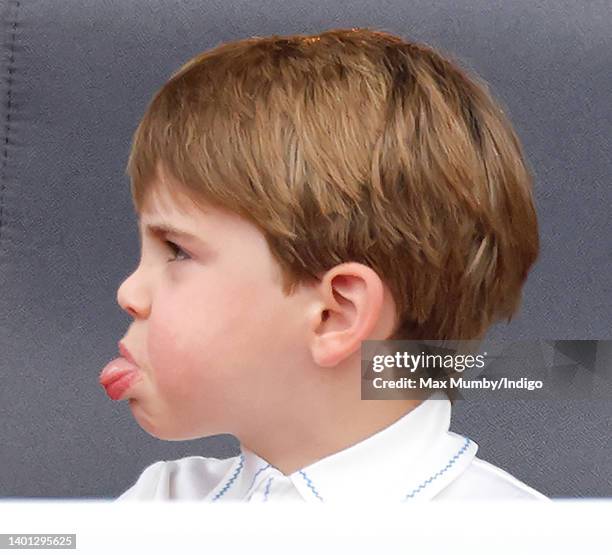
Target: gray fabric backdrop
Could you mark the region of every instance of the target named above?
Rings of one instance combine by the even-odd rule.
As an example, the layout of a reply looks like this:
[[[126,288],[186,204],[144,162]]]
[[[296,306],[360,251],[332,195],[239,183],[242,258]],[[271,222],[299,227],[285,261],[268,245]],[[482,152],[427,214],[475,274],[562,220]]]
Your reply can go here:
[[[125,403],[111,403],[96,382],[101,367],[116,354],[116,341],[124,335],[130,320],[115,303],[116,288],[137,264],[139,246],[125,169],[131,135],[150,97],[178,67],[195,54],[223,42],[254,35],[312,33],[335,27],[374,27],[427,43],[452,54],[485,79],[511,116],[536,177],[536,197],[541,227],[542,253],[526,285],[522,310],[511,324],[492,328],[489,338],[610,339],[611,324],[610,128],[612,121],[612,9],[609,1],[446,1],[309,2],[154,0],[10,1],[0,1],[0,130],[1,136],[0,255],[0,497],[112,498],[126,490],[150,462],[196,454],[221,457],[237,454],[237,440],[228,435],[187,442],[162,442],[139,428]],[[479,456],[505,469],[551,497],[612,496],[611,401],[532,402],[528,401],[481,402],[457,406],[452,429],[469,435],[480,444]]]

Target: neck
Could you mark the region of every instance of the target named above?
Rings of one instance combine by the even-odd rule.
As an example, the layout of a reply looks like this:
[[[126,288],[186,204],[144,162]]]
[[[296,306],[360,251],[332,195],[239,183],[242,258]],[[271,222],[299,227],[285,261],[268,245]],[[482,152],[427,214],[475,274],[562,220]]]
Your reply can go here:
[[[392,424],[423,402],[419,400],[362,400],[349,395],[344,400],[332,395],[327,402],[305,403],[303,397],[297,403],[291,402],[291,412],[268,419],[264,422],[259,419],[257,431],[239,435],[241,444],[275,467],[287,476],[325,457],[336,453],[364,440]],[[271,430],[267,433],[261,435],[261,430]]]

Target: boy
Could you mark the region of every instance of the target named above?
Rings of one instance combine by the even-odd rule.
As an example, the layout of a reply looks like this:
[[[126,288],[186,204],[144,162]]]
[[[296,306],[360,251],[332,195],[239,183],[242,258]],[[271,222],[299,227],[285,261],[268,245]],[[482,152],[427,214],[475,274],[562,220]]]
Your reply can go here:
[[[123,356],[108,364],[100,378],[112,399],[128,399],[134,417],[148,433],[161,439],[181,441],[230,432],[240,440],[241,455],[223,460],[196,456],[151,464],[119,499],[280,500],[325,501],[493,498],[546,498],[505,472],[475,457],[476,443],[449,431],[451,403],[443,392],[424,400],[361,400],[360,345],[366,339],[480,339],[495,320],[512,317],[519,305],[522,286],[538,252],[537,222],[531,194],[532,180],[514,130],[482,84],[427,46],[410,43],[385,32],[368,29],[338,29],[312,36],[260,37],[224,44],[189,61],[156,93],[136,131],[128,166],[141,237],[141,264],[118,290],[118,304],[135,319],[118,348]]]

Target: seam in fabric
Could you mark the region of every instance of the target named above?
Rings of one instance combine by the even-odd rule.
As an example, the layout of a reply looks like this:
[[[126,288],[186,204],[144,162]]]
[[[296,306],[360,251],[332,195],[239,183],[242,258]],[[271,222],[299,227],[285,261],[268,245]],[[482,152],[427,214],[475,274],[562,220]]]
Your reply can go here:
[[[323,501],[323,499],[316,490],[312,484],[312,481],[307,476],[304,471],[299,471],[300,475],[306,480],[308,486],[313,492],[316,496],[318,498],[322,501]]]
[[[263,471],[272,466],[269,462],[267,465],[259,469],[255,474],[249,487],[246,492],[245,496],[249,494],[250,491],[253,486],[258,475]],[[251,498],[253,494],[252,494],[247,498],[247,502]]]
[[[453,466],[460,457],[464,454],[471,442],[470,438],[465,438],[465,443],[461,448],[449,461],[446,466],[437,472],[405,496],[404,501],[409,498],[413,497],[424,489],[448,470]]]
[[[215,501],[225,494],[240,473],[243,467],[244,461],[244,457],[241,453],[240,458],[240,462],[234,473],[225,485],[221,491],[216,494],[217,495],[211,501]]]
[[[272,482],[274,477],[270,477],[267,483],[266,488],[264,494],[264,501],[266,501],[268,500],[268,496],[270,489],[271,482]]]
[[[8,66],[6,108],[6,119],[4,129],[4,146],[2,158],[2,169],[0,183],[0,248],[2,244],[3,224],[4,192],[6,184],[6,169],[8,162],[8,151],[9,137],[11,130],[10,120],[12,105],[12,90],[13,80],[12,76],[14,69],[14,57],[16,37],[17,21],[17,13],[21,4],[18,0],[14,5],[14,15],[12,27],[13,30],[10,45],[10,56]]]

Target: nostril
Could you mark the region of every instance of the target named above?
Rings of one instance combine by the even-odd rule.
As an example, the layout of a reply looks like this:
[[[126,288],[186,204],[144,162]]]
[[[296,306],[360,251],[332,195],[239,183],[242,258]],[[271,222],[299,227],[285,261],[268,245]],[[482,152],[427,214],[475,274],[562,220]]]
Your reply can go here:
[[[137,315],[137,311],[132,308],[132,307],[128,305],[128,306],[125,307],[125,309],[128,313],[131,316],[135,318]]]

